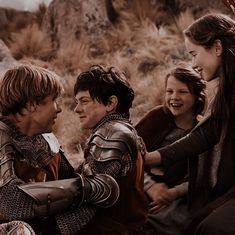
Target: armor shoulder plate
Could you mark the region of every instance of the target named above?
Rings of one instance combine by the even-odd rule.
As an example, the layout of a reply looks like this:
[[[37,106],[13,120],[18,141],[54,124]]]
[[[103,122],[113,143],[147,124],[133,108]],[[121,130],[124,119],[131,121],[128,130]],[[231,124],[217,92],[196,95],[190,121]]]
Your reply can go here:
[[[119,159],[126,154],[128,154],[134,159],[137,157],[138,153],[137,135],[133,127],[126,123],[119,121],[113,121],[107,123],[97,130],[91,137],[89,141],[90,149],[90,153],[96,160],[100,161],[104,161],[116,159]]]

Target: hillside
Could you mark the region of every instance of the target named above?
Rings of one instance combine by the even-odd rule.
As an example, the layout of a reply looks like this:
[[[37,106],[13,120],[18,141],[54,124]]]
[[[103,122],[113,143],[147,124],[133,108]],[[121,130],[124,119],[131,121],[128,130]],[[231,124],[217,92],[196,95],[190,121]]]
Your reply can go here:
[[[74,164],[81,152],[79,152],[87,134],[80,129],[79,121],[73,111],[74,104],[73,95],[73,85],[78,73],[90,65],[99,63],[117,66],[125,72],[136,93],[136,97],[131,112],[131,117],[134,124],[147,110],[162,102],[162,97],[164,86],[164,78],[170,67],[181,61],[190,61],[184,47],[184,40],[181,32],[196,18],[210,11],[216,11],[228,14],[233,14],[221,1],[206,0],[199,1],[179,0],[161,0],[157,1],[125,0],[116,1],[94,0],[83,1],[79,0],[53,0],[48,8],[44,5],[40,5],[38,10],[34,12],[21,12],[10,9],[0,9],[0,22],[1,30],[0,37],[8,47],[14,59],[14,63],[31,63],[51,69],[62,77],[65,85],[65,92],[62,103],[63,112],[60,116],[55,130],[63,147]]]

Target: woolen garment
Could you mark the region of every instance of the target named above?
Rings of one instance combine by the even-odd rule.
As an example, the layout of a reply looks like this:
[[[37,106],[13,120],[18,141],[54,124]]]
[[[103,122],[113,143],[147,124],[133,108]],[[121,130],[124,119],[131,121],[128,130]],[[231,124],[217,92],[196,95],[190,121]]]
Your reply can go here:
[[[167,135],[174,131],[177,127],[174,121],[173,115],[171,113],[167,108],[162,105],[160,105],[155,107],[155,108],[151,110],[137,123],[135,127],[138,133],[143,139],[145,143],[147,151],[151,152],[163,146],[163,142],[164,142]],[[183,160],[185,161],[174,162],[174,164],[166,166],[164,169],[164,174],[163,181],[171,187],[178,183],[186,175],[187,169],[187,159]],[[188,132],[182,131],[183,132],[177,136],[181,137],[183,136]],[[176,137],[172,138],[176,140]]]
[[[235,227],[233,222],[234,220],[235,202],[235,198],[233,197],[226,201],[225,203],[214,210],[213,209],[213,213],[209,214],[198,226],[193,234],[191,229],[191,233],[185,233],[185,235],[191,234],[192,235],[223,235],[234,235],[235,233]]]
[[[231,126],[231,135],[227,137],[223,147],[221,149],[217,143],[218,141],[217,135],[215,129],[215,125],[213,116],[208,116],[206,119],[202,120],[190,134],[173,144],[169,146],[159,149],[159,151],[162,157],[162,161],[164,165],[168,165],[186,158],[190,155],[189,162],[189,209],[194,213],[195,213],[204,206],[215,199],[223,196],[227,192],[233,189],[235,183],[234,164],[235,149],[234,126]]]
[[[170,112],[170,111],[166,109],[165,110],[163,105],[159,105],[154,108],[147,113],[135,126],[135,128],[140,136],[142,137],[145,143],[146,147],[149,152],[156,150],[161,144],[167,134],[175,127],[175,123],[173,117]]]
[[[187,182],[184,182],[187,171],[187,158],[185,161],[179,162],[181,164],[176,163],[173,167],[164,168],[161,176],[158,167],[153,166],[146,169],[145,178],[145,192],[154,184],[158,184],[162,182],[166,183],[170,187],[175,187],[182,197],[175,200],[156,214],[149,213],[146,225],[154,229],[153,234],[166,235],[180,235],[184,225],[188,214],[187,211],[187,199],[186,195],[187,191]],[[146,144],[147,151],[153,151],[161,147],[171,143],[186,135],[188,132],[176,126],[173,115],[171,113],[165,106],[160,105],[151,110],[137,123],[136,128],[138,134],[142,137]]]

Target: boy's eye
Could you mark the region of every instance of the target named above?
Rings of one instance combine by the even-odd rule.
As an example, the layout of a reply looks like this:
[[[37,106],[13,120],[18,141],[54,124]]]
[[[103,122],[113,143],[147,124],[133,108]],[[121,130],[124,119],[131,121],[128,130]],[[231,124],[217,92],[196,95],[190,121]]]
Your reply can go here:
[[[185,94],[186,93],[190,93],[186,90],[182,90],[179,92]]]
[[[85,104],[89,102],[87,100],[83,100],[82,99],[81,104]]]
[[[91,99],[81,99],[80,102],[83,106],[84,105],[92,101]]]
[[[166,93],[172,93],[174,91],[170,90],[166,90]]]

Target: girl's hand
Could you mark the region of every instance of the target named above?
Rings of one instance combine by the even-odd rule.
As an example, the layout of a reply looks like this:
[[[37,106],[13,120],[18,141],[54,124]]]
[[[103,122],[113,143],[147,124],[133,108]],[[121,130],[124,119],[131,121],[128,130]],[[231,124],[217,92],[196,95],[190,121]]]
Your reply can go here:
[[[178,197],[178,193],[176,189],[174,188],[168,188],[168,186],[166,184],[162,183],[157,183],[153,185],[152,186],[152,187],[148,189],[147,193],[150,198],[151,198],[152,202],[149,204],[150,208],[150,213],[154,213],[155,214],[159,212],[161,210],[166,207],[170,204]]]
[[[148,166],[153,166],[160,165],[161,163],[161,156],[159,152],[157,151],[153,151],[155,152],[146,152],[145,156],[144,157],[145,161],[145,165]]]

